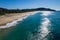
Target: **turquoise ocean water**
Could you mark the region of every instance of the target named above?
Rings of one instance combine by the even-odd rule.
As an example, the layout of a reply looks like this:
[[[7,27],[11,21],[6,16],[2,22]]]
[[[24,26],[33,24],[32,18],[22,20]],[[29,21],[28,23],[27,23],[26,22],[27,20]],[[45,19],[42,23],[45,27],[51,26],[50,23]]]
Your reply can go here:
[[[33,15],[28,16],[27,18],[20,22],[19,20],[18,23],[15,27],[16,28],[11,29],[9,33],[8,31],[7,34],[6,34],[2,37],[0,37],[1,40],[60,40],[60,11],[55,11],[57,12],[38,12]],[[8,28],[7,27],[7,29],[8,29]],[[0,30],[0,32],[1,32],[1,31]]]

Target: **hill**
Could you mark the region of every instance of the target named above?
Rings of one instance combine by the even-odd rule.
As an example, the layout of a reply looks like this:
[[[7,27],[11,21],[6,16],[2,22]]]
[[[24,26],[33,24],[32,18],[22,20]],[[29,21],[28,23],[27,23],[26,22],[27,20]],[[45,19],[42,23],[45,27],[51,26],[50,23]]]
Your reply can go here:
[[[46,8],[40,8],[28,9],[20,9],[22,10],[18,9],[10,9],[4,8],[0,8],[0,14],[2,15],[8,13],[20,13],[33,11],[57,11],[52,9]]]

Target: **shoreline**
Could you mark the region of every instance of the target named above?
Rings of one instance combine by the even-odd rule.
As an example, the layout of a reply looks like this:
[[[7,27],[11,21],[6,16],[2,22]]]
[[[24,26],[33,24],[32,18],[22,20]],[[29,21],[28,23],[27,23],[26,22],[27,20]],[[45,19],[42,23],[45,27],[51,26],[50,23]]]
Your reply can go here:
[[[34,11],[36,12],[31,12],[19,13],[14,13],[13,15],[13,13],[0,16],[0,28],[7,28],[13,26],[15,26],[16,25],[18,21],[23,21],[23,19],[27,18],[29,16],[34,14],[38,12],[39,11]]]

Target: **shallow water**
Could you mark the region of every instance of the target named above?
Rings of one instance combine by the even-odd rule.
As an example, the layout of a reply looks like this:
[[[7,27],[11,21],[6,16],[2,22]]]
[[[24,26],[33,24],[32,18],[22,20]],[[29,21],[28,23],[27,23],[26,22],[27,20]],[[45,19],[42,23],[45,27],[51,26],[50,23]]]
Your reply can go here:
[[[28,16],[27,18],[22,21],[22,22],[19,21],[17,22],[18,24],[14,28],[10,28],[11,29],[7,28],[7,30],[9,30],[9,31],[5,31],[8,32],[2,37],[0,36],[0,40],[60,40],[60,31],[59,31],[60,30],[60,12],[59,11],[56,11],[56,12],[43,11],[43,12],[39,12],[33,15]],[[4,32],[4,30],[2,32]],[[1,33],[1,31],[0,32]],[[6,30],[6,29],[5,30]]]

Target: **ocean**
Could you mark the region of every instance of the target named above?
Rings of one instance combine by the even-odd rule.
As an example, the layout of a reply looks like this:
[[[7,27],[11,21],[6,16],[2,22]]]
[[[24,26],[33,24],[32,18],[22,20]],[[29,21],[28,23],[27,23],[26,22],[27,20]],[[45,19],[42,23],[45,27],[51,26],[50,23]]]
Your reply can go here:
[[[41,11],[43,12],[38,12],[33,15],[28,16],[27,18],[23,19],[23,21],[18,21],[16,25],[10,28],[1,29],[0,32],[0,40],[60,40],[60,11],[53,11],[55,12],[51,11]],[[8,31],[7,32],[7,30],[8,30]],[[2,32],[2,33],[1,34],[1,32]],[[2,37],[2,35],[3,35],[3,36]]]

